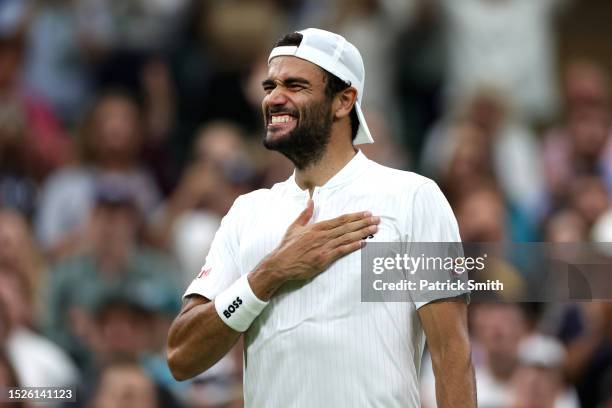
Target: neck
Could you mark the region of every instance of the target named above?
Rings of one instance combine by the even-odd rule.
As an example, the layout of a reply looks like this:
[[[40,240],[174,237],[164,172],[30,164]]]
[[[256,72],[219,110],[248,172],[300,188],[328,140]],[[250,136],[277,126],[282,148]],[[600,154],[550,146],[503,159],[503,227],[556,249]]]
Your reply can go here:
[[[329,180],[343,168],[355,155],[357,151],[352,144],[349,138],[344,136],[340,138],[332,136],[325,152],[319,161],[303,169],[296,169],[295,180],[300,188],[309,190],[311,197],[315,187],[324,185]]]

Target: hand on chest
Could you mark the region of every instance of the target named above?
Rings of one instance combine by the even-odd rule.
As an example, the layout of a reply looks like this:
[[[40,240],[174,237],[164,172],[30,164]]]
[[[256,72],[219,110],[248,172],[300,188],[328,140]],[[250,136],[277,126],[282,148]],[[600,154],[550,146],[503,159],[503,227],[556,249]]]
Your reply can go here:
[[[247,273],[257,265],[260,261],[277,247],[285,234],[288,227],[296,218],[305,207],[305,203],[280,200],[276,202],[269,202],[265,208],[254,209],[254,216],[245,222],[240,237],[240,251],[239,255],[243,273]],[[368,242],[396,242],[401,241],[404,234],[401,227],[398,214],[391,214],[382,203],[367,196],[363,198],[340,200],[323,200],[315,201],[315,211],[309,223],[316,223],[332,219],[345,214],[361,211],[369,211],[375,216],[381,217],[376,234],[369,234],[362,237]],[[336,263],[348,262],[352,257],[359,257],[360,251],[357,251],[343,258],[339,259]]]

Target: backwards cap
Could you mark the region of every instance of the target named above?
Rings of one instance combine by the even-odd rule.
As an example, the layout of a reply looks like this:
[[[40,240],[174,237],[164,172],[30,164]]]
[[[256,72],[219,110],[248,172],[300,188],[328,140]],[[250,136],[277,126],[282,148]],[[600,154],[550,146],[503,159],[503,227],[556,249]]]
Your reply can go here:
[[[314,28],[309,28],[298,32],[303,37],[299,46],[278,46],[272,50],[268,59],[268,63],[277,56],[293,56],[311,62],[349,84],[357,90],[357,99],[355,107],[359,123],[358,131],[353,143],[356,145],[374,142],[366,122],[361,106],[364,89],[365,71],[363,61],[360,53],[355,46],[339,35],[328,31]]]

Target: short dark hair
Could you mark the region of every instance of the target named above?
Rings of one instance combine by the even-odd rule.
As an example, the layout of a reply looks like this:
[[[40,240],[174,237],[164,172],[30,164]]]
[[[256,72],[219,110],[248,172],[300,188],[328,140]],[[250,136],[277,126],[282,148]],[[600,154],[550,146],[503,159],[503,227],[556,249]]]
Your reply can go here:
[[[325,94],[328,99],[330,99],[338,93],[350,87],[352,85],[344,81],[326,70],[321,68],[326,76],[326,81]],[[275,43],[274,47],[283,46],[299,46],[303,38],[302,34],[295,32],[284,35]],[[359,126],[359,122],[355,106],[353,106],[349,116],[351,127],[351,136],[353,141],[355,140]]]

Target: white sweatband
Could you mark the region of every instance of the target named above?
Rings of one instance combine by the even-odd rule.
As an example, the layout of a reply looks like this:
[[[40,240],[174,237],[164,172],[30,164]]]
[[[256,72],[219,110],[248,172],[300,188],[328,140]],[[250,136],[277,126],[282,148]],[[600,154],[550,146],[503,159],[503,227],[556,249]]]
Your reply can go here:
[[[222,320],[231,328],[239,332],[245,332],[257,316],[261,313],[268,303],[259,299],[254,293],[251,288],[246,273],[224,291],[217,296],[214,300],[215,309]]]

